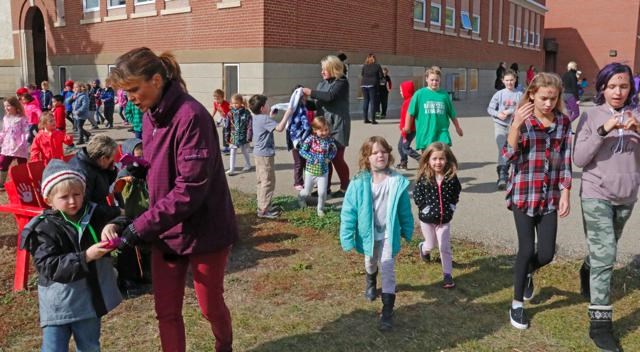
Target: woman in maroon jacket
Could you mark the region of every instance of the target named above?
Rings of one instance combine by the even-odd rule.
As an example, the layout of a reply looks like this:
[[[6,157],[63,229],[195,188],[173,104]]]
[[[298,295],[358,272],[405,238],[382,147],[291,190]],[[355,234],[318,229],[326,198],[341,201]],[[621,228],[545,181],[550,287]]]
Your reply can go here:
[[[196,294],[203,315],[210,322],[216,341],[216,351],[232,351],[232,330],[230,314],[223,297],[223,284],[224,272],[231,246],[236,241],[238,234],[234,211],[221,157],[217,133],[210,115],[204,106],[187,94],[180,68],[173,55],[165,53],[158,56],[147,48],[136,48],[119,57],[110,75],[113,83],[127,92],[129,100],[145,113],[143,121],[143,153],[151,164],[147,178],[150,200],[150,208],[134,220],[121,236],[124,246],[131,246],[141,239],[152,243],[152,277],[154,288],[155,307],[163,351],[185,351],[185,335],[182,311],[186,271],[189,266],[192,270]],[[105,234],[109,238],[115,234]]]

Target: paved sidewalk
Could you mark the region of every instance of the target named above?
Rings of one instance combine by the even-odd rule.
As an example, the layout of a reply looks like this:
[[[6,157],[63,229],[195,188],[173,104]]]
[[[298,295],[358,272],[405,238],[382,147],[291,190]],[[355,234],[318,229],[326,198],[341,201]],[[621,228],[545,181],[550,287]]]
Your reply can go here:
[[[495,186],[497,150],[493,136],[493,123],[489,117],[462,117],[460,122],[465,134],[463,138],[458,137],[452,129],[453,150],[458,160],[460,169],[458,176],[463,187],[459,205],[452,222],[452,237],[480,242],[486,245],[511,249],[515,253],[517,241],[514,223],[511,212],[506,209],[503,191],[497,191]],[[581,171],[574,166],[574,178],[571,199],[571,214],[566,219],[560,219],[557,239],[558,255],[574,258],[581,257],[586,253],[579,199],[579,192]],[[357,154],[362,143],[368,136],[377,135],[385,137],[394,148],[393,154],[397,161],[398,155],[396,149],[399,136],[398,119],[379,120],[379,125],[365,125],[357,116],[352,123],[352,133],[349,146],[346,150],[345,156],[352,176],[357,170]],[[286,149],[284,134],[276,132],[276,195],[296,195],[293,185],[293,160],[291,155]],[[640,246],[635,229],[640,228],[640,210],[636,210],[628,222],[618,247],[619,261],[628,262],[640,253]],[[255,194],[255,168],[251,171],[228,177],[230,187],[249,193]],[[119,123],[118,128],[107,132],[121,141],[130,135]],[[410,159],[409,169],[405,174],[413,183],[417,164]],[[334,172],[332,190],[338,190],[338,178]],[[241,169],[244,164],[243,157],[239,154],[236,169]],[[328,203],[340,205],[341,199],[330,199]],[[228,156],[223,156],[224,164],[228,167]],[[420,236],[419,230],[413,236]]]

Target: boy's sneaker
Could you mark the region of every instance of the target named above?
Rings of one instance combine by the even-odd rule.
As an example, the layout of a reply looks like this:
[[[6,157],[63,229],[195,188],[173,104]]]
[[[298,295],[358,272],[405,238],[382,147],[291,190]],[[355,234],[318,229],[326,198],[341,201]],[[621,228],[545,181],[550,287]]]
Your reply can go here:
[[[257,211],[257,216],[258,218],[271,219],[277,219],[280,214],[280,213],[270,209],[266,210],[268,211]]]
[[[510,309],[510,319],[511,325],[518,329],[524,330],[529,327],[529,321],[523,307],[513,308],[512,306]]]
[[[226,155],[230,154],[230,148],[226,147],[222,149],[222,153]]]
[[[252,166],[248,165],[249,166],[244,166],[242,169],[243,172],[247,172],[251,170],[252,168]]]
[[[431,258],[430,253],[426,253],[425,255],[422,249],[424,242],[420,242],[418,245],[420,257],[422,261],[426,262],[430,262],[431,260]]]
[[[325,215],[325,214],[324,210],[317,210],[317,216],[320,217],[324,217]]]
[[[228,176],[232,176],[236,175],[235,171],[231,169],[227,170],[225,172]]]
[[[396,165],[396,169],[402,169],[407,170],[408,168],[407,162],[400,162],[400,163]]]
[[[443,284],[443,288],[447,289],[451,289],[455,287],[455,284],[451,275],[449,274],[445,274],[444,277]]]
[[[525,301],[529,301],[534,298],[535,294],[534,292],[533,273],[529,273],[527,276],[525,289],[524,290],[523,298]]]

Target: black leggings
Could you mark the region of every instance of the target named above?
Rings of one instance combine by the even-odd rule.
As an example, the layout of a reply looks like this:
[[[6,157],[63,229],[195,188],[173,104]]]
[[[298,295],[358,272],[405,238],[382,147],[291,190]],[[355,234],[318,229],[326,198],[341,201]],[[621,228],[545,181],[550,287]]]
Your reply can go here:
[[[528,216],[521,210],[514,208],[513,212],[518,238],[518,250],[514,270],[514,299],[518,301],[523,301],[523,294],[526,283],[527,274],[532,272],[550,263],[553,259],[555,252],[557,229],[557,212],[553,212],[545,215],[537,215],[533,217]],[[535,247],[536,232],[538,237],[537,251]]]

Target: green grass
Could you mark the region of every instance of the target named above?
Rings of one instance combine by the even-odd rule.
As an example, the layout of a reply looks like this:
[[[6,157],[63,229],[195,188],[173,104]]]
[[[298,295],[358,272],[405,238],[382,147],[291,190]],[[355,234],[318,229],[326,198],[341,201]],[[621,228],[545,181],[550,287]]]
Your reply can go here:
[[[293,197],[277,197],[275,203],[285,209],[283,216],[274,222],[255,218],[255,200],[246,195],[232,192],[242,238],[233,251],[225,278],[226,300],[233,317],[235,351],[591,351],[595,351],[588,336],[587,302],[578,294],[578,262],[559,260],[536,274],[536,298],[526,308],[533,322],[529,330],[520,331],[510,327],[507,310],[512,296],[512,276],[513,254],[471,243],[454,241],[454,276],[457,286],[454,290],[443,290],[441,268],[438,262],[424,263],[417,257],[418,230],[412,243],[404,244],[396,263],[398,289],[393,332],[381,333],[376,328],[381,302],[367,302],[362,294],[364,284],[362,255],[342,252],[338,241],[339,213],[335,208],[328,209],[326,217],[318,218],[313,207],[299,211]],[[29,351],[39,349],[40,333],[37,322],[37,296],[32,281],[28,292],[12,293],[7,289],[13,268],[13,247],[0,248],[0,271],[4,283],[0,292],[0,351]],[[103,320],[102,341],[105,351],[154,351],[160,349],[152,296],[147,295],[125,302]],[[638,272],[625,267],[615,269],[613,286],[615,329],[626,351],[640,351],[640,284]],[[193,290],[188,287],[183,311],[187,333],[188,351],[212,351],[214,342],[208,324],[200,314]]]

